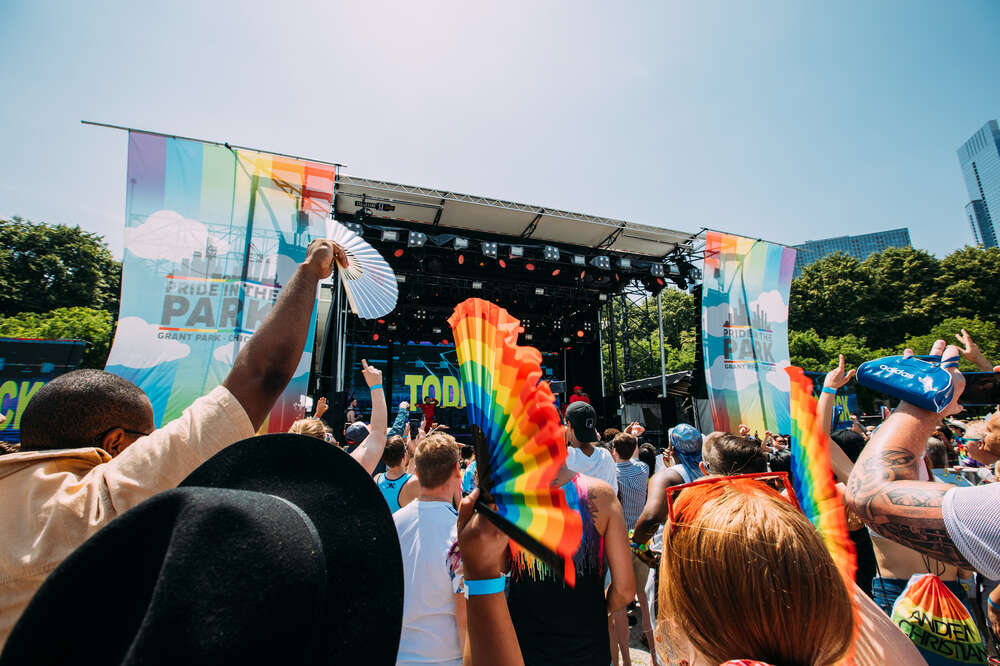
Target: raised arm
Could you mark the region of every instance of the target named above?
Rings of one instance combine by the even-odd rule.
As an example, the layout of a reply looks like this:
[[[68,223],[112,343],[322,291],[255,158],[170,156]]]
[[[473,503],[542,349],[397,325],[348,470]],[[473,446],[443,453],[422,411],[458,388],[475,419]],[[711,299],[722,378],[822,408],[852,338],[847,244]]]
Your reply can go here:
[[[240,350],[223,384],[241,404],[255,429],[260,428],[276,401],[291,379],[303,353],[314,305],[318,281],[330,276],[335,261],[346,265],[346,258],[342,249],[330,241],[322,239],[312,241],[307,250],[306,258],[283,289],[275,305],[259,327]]]
[[[825,432],[830,433],[832,428],[833,410],[837,391],[848,383],[856,373],[855,369],[845,372],[845,357],[840,354],[838,367],[828,372],[824,380],[823,389],[818,400],[817,413]],[[837,481],[846,482],[853,468],[853,464],[850,459],[835,442],[831,442],[831,462]]]
[[[387,429],[387,410],[384,391],[382,385],[382,372],[370,365],[362,358],[363,375],[371,391],[372,413],[372,419],[369,425],[369,435],[350,455],[362,465],[369,474],[373,473],[383,454],[386,441]]]
[[[523,666],[523,660],[504,594],[502,590],[491,594],[470,595],[466,603],[468,642],[466,652],[475,666]],[[503,576],[504,562],[509,539],[494,526],[474,511],[474,505],[479,496],[478,488],[461,501],[457,522],[458,536],[464,574],[466,581],[495,579]]]
[[[396,436],[403,436],[407,430],[409,422],[409,403],[404,401],[400,403],[398,413],[388,434],[389,437]]]
[[[975,365],[979,371],[990,372],[994,371],[994,367],[990,361],[983,355],[978,345],[972,339],[970,334],[963,328],[960,333],[955,336],[964,347],[961,351],[961,355]]]
[[[873,435],[855,465],[847,486],[847,500],[855,512],[873,529],[887,538],[942,561],[967,569],[973,568],[955,546],[947,531],[942,514],[942,504],[945,494],[953,487],[948,484],[918,481],[918,469],[923,457],[927,440],[933,432],[940,417],[961,411],[958,400],[966,383],[955,366],[948,370],[954,378],[954,401],[939,415],[904,402],[890,415]],[[950,346],[943,352],[943,361],[957,361],[959,353],[958,347]],[[946,343],[939,339],[931,350],[932,355],[940,354]]]
[[[642,513],[636,523],[633,533],[633,541],[639,545],[648,542],[656,532],[659,526],[666,522],[667,514],[666,492],[669,486],[683,484],[683,479],[675,472],[668,469],[657,473],[650,478],[647,493],[647,500]]]

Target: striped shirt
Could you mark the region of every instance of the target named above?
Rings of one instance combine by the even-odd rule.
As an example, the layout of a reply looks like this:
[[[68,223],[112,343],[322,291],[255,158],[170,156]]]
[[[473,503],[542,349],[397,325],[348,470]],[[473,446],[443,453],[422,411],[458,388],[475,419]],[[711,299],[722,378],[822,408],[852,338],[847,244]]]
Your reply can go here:
[[[647,465],[642,462],[630,460],[617,463],[618,495],[622,505],[624,512],[627,529],[633,529],[645,506],[649,474]]]

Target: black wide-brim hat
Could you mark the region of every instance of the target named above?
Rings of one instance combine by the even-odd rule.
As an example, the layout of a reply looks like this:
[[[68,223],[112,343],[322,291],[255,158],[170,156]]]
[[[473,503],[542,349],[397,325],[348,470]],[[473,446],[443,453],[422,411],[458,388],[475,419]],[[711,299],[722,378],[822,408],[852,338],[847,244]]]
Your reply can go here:
[[[301,508],[314,523],[323,544],[327,574],[326,651],[328,664],[395,664],[402,624],[404,582],[401,551],[391,511],[373,480],[360,464],[340,448],[313,437],[291,434],[274,434],[254,437],[228,447],[204,463],[181,483],[181,487],[210,487],[248,490],[278,496]]]
[[[402,622],[403,582],[401,554],[392,516],[380,492],[362,467],[340,449],[315,438],[298,435],[266,435],[234,444],[199,467],[178,489],[158,494],[117,518],[79,547],[48,577],[16,624],[0,657],[0,664],[156,664],[394,664]]]

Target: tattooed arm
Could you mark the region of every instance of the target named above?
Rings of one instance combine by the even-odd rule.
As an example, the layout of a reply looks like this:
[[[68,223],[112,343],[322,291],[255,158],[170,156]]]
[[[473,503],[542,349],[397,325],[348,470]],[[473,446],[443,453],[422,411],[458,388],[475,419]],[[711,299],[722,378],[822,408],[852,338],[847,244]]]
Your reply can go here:
[[[941,414],[935,414],[904,402],[885,421],[872,437],[854,467],[847,486],[847,500],[855,512],[873,529],[887,538],[939,560],[964,568],[971,568],[965,557],[957,549],[947,531],[942,514],[942,503],[945,495],[953,486],[942,483],[918,481],[918,470],[923,457],[927,439],[931,436],[940,417],[961,410],[956,404],[965,383],[956,371],[952,371],[959,376],[955,380],[955,401]],[[944,358],[958,357],[958,348],[948,347]],[[945,342],[937,341],[931,353],[941,353]]]

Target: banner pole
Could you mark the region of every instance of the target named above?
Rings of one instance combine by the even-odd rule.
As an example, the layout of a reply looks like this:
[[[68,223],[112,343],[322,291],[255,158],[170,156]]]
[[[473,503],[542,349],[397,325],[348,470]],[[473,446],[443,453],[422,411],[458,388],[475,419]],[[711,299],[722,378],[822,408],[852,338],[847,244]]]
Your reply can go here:
[[[663,331],[662,292],[657,292],[657,304],[658,316],[659,338],[660,355],[661,377],[661,398],[666,398],[666,392],[665,359],[665,352]],[[661,415],[661,424],[662,422],[662,413]]]

